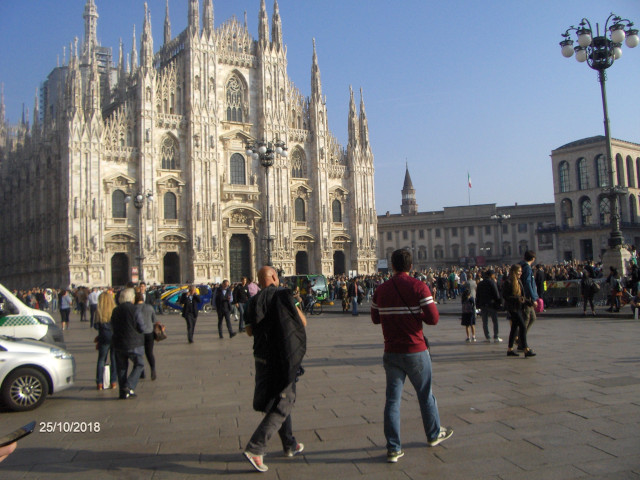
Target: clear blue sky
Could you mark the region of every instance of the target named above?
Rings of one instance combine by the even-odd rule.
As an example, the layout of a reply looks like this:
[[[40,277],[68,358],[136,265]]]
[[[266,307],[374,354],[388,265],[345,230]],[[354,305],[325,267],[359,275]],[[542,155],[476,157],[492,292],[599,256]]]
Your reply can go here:
[[[284,40],[288,48],[288,74],[304,95],[309,95],[313,36],[316,40],[323,90],[327,98],[330,128],[342,144],[346,146],[349,87],[363,88],[376,169],[376,206],[378,213],[399,213],[405,166],[407,161],[421,212],[468,204],[467,170],[472,177],[471,203],[523,204],[553,201],[550,151],[576,139],[603,134],[602,107],[597,74],[585,65],[560,55],[561,33],[584,17],[603,25],[610,11],[640,24],[640,0],[452,0],[448,1],[422,0],[279,0]],[[83,37],[83,0],[0,0],[0,82],[4,82],[5,100],[9,121],[19,121],[23,102],[32,110],[35,91],[74,36]],[[640,143],[640,46],[632,50],[624,46],[623,56],[609,69],[607,85],[612,137]],[[119,38],[123,39],[127,53],[131,48],[132,27],[135,23],[139,42],[144,10],[142,0],[98,0],[98,38],[103,46],[111,46],[117,56]],[[246,10],[250,32],[256,38],[260,0],[214,0],[215,27],[235,15],[242,20]],[[162,43],[165,0],[149,0],[156,51]],[[169,0],[173,36],[186,28],[187,0]],[[267,0],[267,10],[271,18],[273,0]]]

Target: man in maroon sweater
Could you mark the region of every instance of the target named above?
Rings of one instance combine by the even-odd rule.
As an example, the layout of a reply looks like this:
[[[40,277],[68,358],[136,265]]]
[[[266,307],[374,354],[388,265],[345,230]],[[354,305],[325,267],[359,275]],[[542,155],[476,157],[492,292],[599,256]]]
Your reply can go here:
[[[371,308],[372,323],[382,325],[385,347],[383,359],[387,383],[384,416],[384,431],[387,442],[387,462],[394,463],[405,454],[401,448],[400,431],[400,406],[404,382],[407,376],[415,389],[418,397],[425,432],[429,446],[435,446],[447,439],[453,434],[453,429],[441,427],[437,404],[431,388],[431,361],[426,340],[422,328],[422,322],[431,325],[437,325],[439,318],[439,314],[429,289],[425,283],[408,275],[412,265],[411,252],[401,249],[393,252],[391,259],[394,273],[392,278],[378,287],[375,291]]]

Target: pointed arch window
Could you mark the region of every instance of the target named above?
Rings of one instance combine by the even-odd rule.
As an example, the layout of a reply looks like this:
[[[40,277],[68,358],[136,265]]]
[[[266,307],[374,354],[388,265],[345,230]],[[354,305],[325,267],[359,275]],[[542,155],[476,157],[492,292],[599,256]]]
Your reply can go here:
[[[560,193],[568,192],[570,187],[569,182],[569,165],[567,161],[563,161],[559,164],[558,169],[559,179]]]
[[[240,153],[236,153],[231,156],[230,163],[230,184],[244,185],[246,184],[245,165],[245,159]]]
[[[296,148],[291,155],[291,176],[294,178],[307,178],[306,163],[306,158],[304,153],[302,149]]]
[[[164,219],[169,220],[173,220],[177,219],[177,198],[175,194],[171,192],[166,192],[163,199],[164,201]]]
[[[337,200],[333,200],[332,205],[332,218],[334,223],[342,223],[343,219],[342,218],[342,206],[340,201],[336,199]]]
[[[227,121],[244,123],[243,112],[245,109],[245,90],[244,85],[236,75],[233,75],[228,81],[225,88],[226,92],[227,114]]]
[[[295,199],[295,221],[298,222],[305,222],[306,220],[306,214],[305,203],[303,199],[299,197]]]
[[[176,139],[170,136],[165,136],[162,142],[161,149],[161,161],[163,169],[176,170],[180,168],[179,149],[178,143]]]
[[[126,218],[126,204],[125,200],[126,196],[122,190],[115,190],[112,194],[112,218]]]
[[[607,167],[604,155],[601,154],[596,157],[596,163],[598,182],[598,187],[605,187],[609,186]]]
[[[584,190],[589,188],[587,170],[587,160],[584,158],[580,158],[577,163],[578,183],[578,190]]]

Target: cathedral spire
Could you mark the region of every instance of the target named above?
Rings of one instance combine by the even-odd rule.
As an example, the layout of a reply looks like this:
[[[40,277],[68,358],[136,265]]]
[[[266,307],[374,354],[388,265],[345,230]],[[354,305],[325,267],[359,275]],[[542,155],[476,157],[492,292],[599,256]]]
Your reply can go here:
[[[369,137],[368,122],[366,116],[364,101],[363,96],[362,88],[360,88],[360,106],[359,115],[360,137],[360,141],[363,148],[368,149],[369,147]]]
[[[265,0],[261,0],[260,10],[259,17],[259,28],[258,41],[263,47],[267,45],[269,41],[269,35],[268,16],[267,16]]]
[[[124,53],[123,42],[120,37],[119,44],[119,50],[118,73],[118,88],[120,89],[124,88],[126,76],[125,67],[125,58]]]
[[[313,50],[312,61],[311,84],[311,95],[314,100],[319,99],[322,95],[322,91],[320,75],[316,50],[315,38],[313,38]]]
[[[350,103],[349,107],[348,128],[348,142],[349,146],[353,147],[357,147],[359,142],[358,133],[358,128],[357,124],[358,120],[356,112],[356,108],[354,99],[354,95],[353,90],[351,85],[350,88]]]
[[[274,11],[272,17],[272,25],[271,40],[272,46],[275,51],[278,51],[282,49],[282,27],[278,4],[277,0],[274,0]]]
[[[32,132],[35,136],[39,131],[39,94],[38,96],[39,91],[37,87],[36,86],[35,93],[33,113],[33,121]]]
[[[164,45],[166,45],[170,42],[171,38],[171,26],[169,12],[169,0],[166,0],[165,20],[164,23]]]
[[[93,51],[97,44],[97,23],[98,15],[96,6],[94,0],[87,0],[85,6],[83,15],[85,26],[85,31],[83,48],[83,52],[85,61],[89,60]]]
[[[210,38],[213,33],[214,19],[214,13],[212,0],[204,0],[203,11],[203,32],[206,36]]]
[[[5,115],[6,113],[5,107],[4,88],[4,83],[0,84],[0,128],[5,125],[6,119]]]
[[[150,70],[153,66],[153,39],[151,31],[151,25],[150,14],[147,3],[144,3],[145,13],[143,27],[143,32],[141,38],[141,43],[140,62],[141,66]]]
[[[401,214],[406,215],[414,215],[418,213],[418,206],[416,201],[415,192],[412,183],[408,168],[408,161],[406,164],[406,170],[404,182],[402,191],[402,195]]]
[[[82,82],[77,55],[77,36],[75,39],[75,46],[70,44],[70,56],[68,69],[68,73],[66,79],[66,94],[67,105],[70,110],[76,111],[82,109]]]
[[[91,61],[91,68],[88,80],[86,100],[86,106],[85,110],[88,117],[92,116],[99,112],[101,108],[100,101],[100,76],[98,68],[98,63],[94,50]]]
[[[135,27],[135,23],[133,26],[132,44],[131,57],[131,74],[134,75],[138,67],[138,60],[136,34]]]
[[[188,13],[188,26],[192,33],[198,33],[200,24],[199,19],[199,0],[189,0]]]

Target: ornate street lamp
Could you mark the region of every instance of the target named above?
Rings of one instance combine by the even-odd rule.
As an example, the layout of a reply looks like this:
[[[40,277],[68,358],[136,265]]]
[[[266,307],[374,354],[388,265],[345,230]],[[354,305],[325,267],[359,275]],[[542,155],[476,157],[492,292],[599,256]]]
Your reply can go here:
[[[138,212],[138,256],[137,256],[139,272],[139,279],[144,281],[143,270],[143,259],[144,261],[143,240],[142,213],[141,211],[145,203],[145,199],[148,202],[153,202],[154,198],[152,192],[142,193],[139,192],[132,197],[128,194],[125,198],[125,203],[130,203],[132,200],[134,206]]]
[[[280,140],[276,140],[273,142],[269,142],[262,140],[252,144],[247,144],[246,154],[255,160],[259,160],[261,165],[265,168],[266,200],[266,249],[267,265],[272,266],[271,245],[272,239],[270,233],[270,214],[269,191],[269,169],[274,163],[276,154],[286,158],[288,154],[286,144]]]
[[[511,214],[494,214],[489,217],[493,220],[498,222],[499,227],[499,241],[500,263],[503,264],[504,260],[503,239],[503,229],[502,225],[504,221],[511,218]]]
[[[602,190],[610,199],[611,207],[611,229],[609,241],[610,250],[620,251],[623,243],[623,237],[620,227],[620,214],[618,202],[619,195],[627,192],[626,188],[619,186],[614,186],[615,180],[615,166],[612,152],[605,84],[606,80],[606,71],[614,62],[622,56],[622,43],[625,42],[628,48],[635,48],[640,42],[637,29],[633,28],[633,23],[612,13],[605,22],[604,34],[600,34],[599,26],[596,22],[596,34],[594,38],[591,23],[585,17],[581,21],[578,28],[572,26],[563,33],[564,40],[560,42],[561,50],[563,57],[570,58],[575,52],[577,61],[581,63],[586,62],[589,67],[598,72],[598,79],[600,84],[604,116],[607,162],[609,172],[609,185]],[[570,31],[574,31],[577,38],[578,46],[574,47],[574,42],[570,38]],[[622,261],[616,263],[618,267],[622,266]]]

